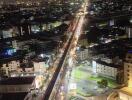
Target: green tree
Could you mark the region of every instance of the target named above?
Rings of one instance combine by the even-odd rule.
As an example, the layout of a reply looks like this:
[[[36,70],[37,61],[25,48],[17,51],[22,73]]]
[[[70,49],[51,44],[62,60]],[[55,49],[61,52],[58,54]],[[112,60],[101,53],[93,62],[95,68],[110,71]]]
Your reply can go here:
[[[102,79],[102,80],[97,82],[98,86],[101,88],[106,88],[108,85],[108,81],[104,79]]]

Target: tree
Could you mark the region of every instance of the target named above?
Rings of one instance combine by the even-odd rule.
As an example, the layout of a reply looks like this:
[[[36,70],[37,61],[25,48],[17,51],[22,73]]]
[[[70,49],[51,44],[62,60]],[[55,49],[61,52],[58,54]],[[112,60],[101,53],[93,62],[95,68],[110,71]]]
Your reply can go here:
[[[101,88],[106,88],[108,85],[108,81],[104,79],[102,79],[102,80],[97,82],[98,86]]]

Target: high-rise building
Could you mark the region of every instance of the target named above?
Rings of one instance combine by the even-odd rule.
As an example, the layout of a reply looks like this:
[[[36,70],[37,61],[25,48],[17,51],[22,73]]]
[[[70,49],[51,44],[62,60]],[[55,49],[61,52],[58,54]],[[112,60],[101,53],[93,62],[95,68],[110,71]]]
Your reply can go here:
[[[125,84],[129,87],[132,87],[132,53],[128,53],[126,56],[126,58],[124,64],[124,80]]]

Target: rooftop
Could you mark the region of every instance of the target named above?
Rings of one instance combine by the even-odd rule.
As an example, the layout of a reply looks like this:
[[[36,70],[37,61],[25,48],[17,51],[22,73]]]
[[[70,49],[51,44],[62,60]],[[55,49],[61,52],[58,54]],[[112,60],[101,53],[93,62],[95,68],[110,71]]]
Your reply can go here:
[[[124,68],[122,66],[113,64],[114,63],[107,63],[103,61],[99,60],[96,60],[97,63],[111,67],[117,68],[121,68],[119,69]]]
[[[25,55],[25,51],[24,50],[20,50],[10,55],[4,55],[4,56],[0,54],[0,63],[5,63],[15,60],[23,59],[24,55]]]
[[[4,93],[6,94],[2,93],[4,94],[0,94],[0,100],[24,100],[25,97],[27,93]]]
[[[28,84],[32,84],[34,80],[35,77],[11,77],[9,78],[5,78],[0,80],[0,85],[17,85]]]
[[[47,62],[48,59],[49,61],[49,57],[45,57],[43,58],[39,57],[32,60],[35,62]]]

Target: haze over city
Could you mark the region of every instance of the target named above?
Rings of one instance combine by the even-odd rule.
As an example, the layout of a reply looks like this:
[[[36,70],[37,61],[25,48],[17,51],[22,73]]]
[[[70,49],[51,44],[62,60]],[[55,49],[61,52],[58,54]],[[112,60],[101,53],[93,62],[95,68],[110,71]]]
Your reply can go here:
[[[132,0],[0,0],[0,100],[132,100]]]

